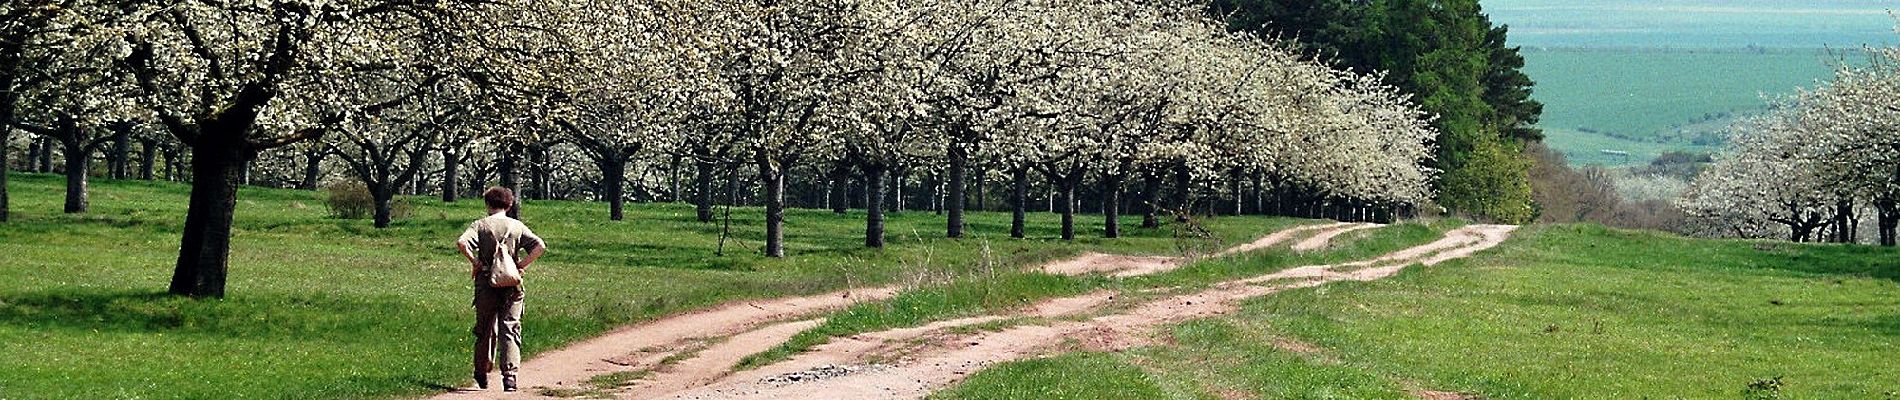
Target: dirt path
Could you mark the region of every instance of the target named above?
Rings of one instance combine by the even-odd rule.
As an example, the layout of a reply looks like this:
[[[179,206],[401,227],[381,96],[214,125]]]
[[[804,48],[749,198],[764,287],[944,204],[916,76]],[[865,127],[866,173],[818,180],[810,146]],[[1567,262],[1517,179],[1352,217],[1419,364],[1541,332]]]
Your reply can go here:
[[[1342,225],[1322,230],[1312,236],[1298,242],[1291,246],[1291,250],[1303,252],[1317,250],[1328,247],[1333,239],[1341,235],[1352,232],[1362,230],[1376,228],[1384,226],[1379,224],[1361,224]]]
[[[821,346],[789,360],[754,370],[735,373],[713,383],[662,397],[682,399],[915,399],[957,382],[991,364],[1025,358],[1063,347],[1113,351],[1149,342],[1153,329],[1166,324],[1235,312],[1240,301],[1288,289],[1310,287],[1343,280],[1373,280],[1388,277],[1411,265],[1432,265],[1491,248],[1504,241],[1515,226],[1477,225],[1454,230],[1441,240],[1366,261],[1335,265],[1303,267],[1259,277],[1225,282],[1199,292],[1162,298],[1083,320],[1017,326],[997,331],[968,334],[945,332],[937,325],[863,335]]]
[[[591,377],[618,372],[654,369],[659,361],[688,349],[696,342],[741,334],[770,323],[842,308],[858,302],[886,299],[896,295],[898,287],[840,291],[812,296],[732,303],[714,308],[677,315],[618,329],[605,335],[540,354],[522,364],[519,385],[524,391],[504,395],[499,389],[499,377],[491,374],[492,391],[459,390],[438,395],[436,399],[536,398],[535,388],[576,386]]]
[[[1080,275],[1096,273],[1103,273],[1118,277],[1128,277],[1154,274],[1174,270],[1189,262],[1188,257],[1115,255],[1091,252],[1077,257],[1048,264],[1041,269],[1046,273],[1060,275]],[[1357,223],[1334,223],[1328,224],[1296,226],[1276,232],[1252,242],[1236,246],[1216,253],[1216,257],[1226,256],[1263,249],[1293,240],[1307,234],[1312,235],[1294,245],[1293,250],[1308,251],[1325,247],[1333,239],[1342,234],[1354,231],[1380,227],[1384,225]]]
[[[911,353],[941,346],[917,342],[948,338],[942,331],[1008,319],[1002,314],[942,321],[923,326],[834,339],[831,343],[788,362],[738,374],[728,372],[743,357],[770,349],[808,328],[822,324],[822,320],[794,320],[860,302],[886,299],[898,294],[895,287],[834,292],[812,296],[732,303],[709,309],[672,316],[628,327],[526,360],[521,371],[523,392],[511,393],[463,390],[437,395],[437,399],[486,398],[541,398],[542,388],[588,388],[588,378],[620,372],[650,374],[613,392],[625,398],[649,398],[725,382],[766,377],[801,377],[800,382],[837,375],[856,375],[862,368],[824,368],[828,365],[860,363],[867,359]],[[1045,266],[1044,271],[1063,274],[1112,273],[1117,276],[1152,274],[1179,268],[1185,258],[1121,256],[1092,253]],[[1299,244],[1316,249],[1342,233],[1379,226],[1370,224],[1335,223],[1290,228],[1216,254],[1223,256],[1275,246],[1313,233]],[[1113,301],[1115,293],[1105,291],[1069,298],[1053,299],[1007,315],[1025,318],[1050,318],[1080,315]],[[978,364],[943,365],[968,369]],[[916,387],[921,391],[940,383]],[[921,384],[937,380],[917,380]]]

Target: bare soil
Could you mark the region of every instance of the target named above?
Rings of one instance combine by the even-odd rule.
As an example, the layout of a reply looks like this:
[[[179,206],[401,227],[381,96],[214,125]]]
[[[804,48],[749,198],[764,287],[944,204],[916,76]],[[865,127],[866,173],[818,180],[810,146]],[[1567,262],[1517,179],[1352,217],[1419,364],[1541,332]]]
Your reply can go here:
[[[953,384],[993,364],[1033,357],[1064,349],[1114,351],[1155,343],[1155,328],[1166,324],[1232,313],[1242,300],[1288,289],[1310,287],[1343,280],[1374,280],[1390,276],[1411,265],[1435,265],[1501,244],[1515,226],[1476,225],[1448,232],[1441,240],[1361,262],[1295,268],[1268,275],[1220,283],[1202,291],[1107,307],[1117,299],[1117,292],[1104,290],[1079,296],[1047,300],[1025,309],[839,338],[781,362],[746,371],[731,371],[741,358],[769,349],[823,320],[799,318],[861,302],[894,297],[898,288],[854,290],[814,296],[734,303],[627,327],[603,336],[543,354],[523,364],[523,387],[581,387],[589,377],[624,371],[646,371],[652,374],[625,387],[602,389],[620,398],[733,399],[916,399]],[[1044,272],[1067,274],[1108,273],[1123,277],[1176,269],[1187,260],[1174,257],[1133,257],[1093,253],[1044,266]],[[1304,237],[1294,248],[1319,249],[1340,235],[1378,225],[1340,223],[1291,228],[1217,254],[1228,255],[1270,247]],[[540,391],[532,389],[504,396],[498,390],[442,393],[438,398],[533,398]],[[1039,324],[1021,324],[988,331],[959,328],[1020,318],[1049,319]],[[709,346],[693,346],[697,342],[730,337]]]

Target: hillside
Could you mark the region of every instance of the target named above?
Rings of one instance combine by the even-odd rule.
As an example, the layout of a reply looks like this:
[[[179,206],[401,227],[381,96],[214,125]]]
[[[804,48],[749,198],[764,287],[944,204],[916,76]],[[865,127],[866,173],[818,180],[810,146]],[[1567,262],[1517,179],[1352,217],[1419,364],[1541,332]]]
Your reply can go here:
[[[1882,1],[1827,0],[1807,2],[1674,0],[1658,1],[1612,0],[1585,4],[1539,0],[1487,0],[1482,3],[1494,21],[1510,26],[1510,44],[1524,48],[1525,72],[1537,82],[1534,98],[1546,104],[1540,125],[1547,133],[1546,144],[1565,153],[1573,164],[1621,165],[1646,162],[1662,152],[1679,150],[1705,152],[1719,149],[1720,131],[1737,118],[1765,109],[1767,100],[1831,77],[1833,65],[1866,61],[1853,53],[1864,46],[1879,46],[1900,40],[1893,32],[1895,22],[1886,11],[1900,7],[1900,2]],[[1630,154],[1605,154],[1605,150]]]
[[[1829,53],[1820,49],[1759,51],[1723,50],[1591,49],[1525,49],[1526,72],[1537,81],[1535,97],[1546,105],[1540,125],[1547,133],[1546,144],[1565,153],[1573,164],[1615,165],[1646,162],[1665,151],[1707,151],[1719,150],[1725,128],[1738,118],[1763,111],[1769,99],[1832,77],[1832,65],[1856,56]],[[1601,150],[1630,152],[1627,162],[1621,156],[1605,154]]]

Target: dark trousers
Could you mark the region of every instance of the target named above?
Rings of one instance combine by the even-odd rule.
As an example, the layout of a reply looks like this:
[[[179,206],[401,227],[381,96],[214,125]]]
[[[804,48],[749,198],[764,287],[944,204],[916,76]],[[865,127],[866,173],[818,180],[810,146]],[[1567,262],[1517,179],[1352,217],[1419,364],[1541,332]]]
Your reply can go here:
[[[476,319],[472,332],[475,337],[473,360],[474,373],[485,374],[495,369],[495,361],[499,357],[501,374],[505,377],[515,376],[520,366],[521,328],[520,318],[523,310],[523,294],[519,287],[493,288],[484,279],[475,283],[474,304]]]

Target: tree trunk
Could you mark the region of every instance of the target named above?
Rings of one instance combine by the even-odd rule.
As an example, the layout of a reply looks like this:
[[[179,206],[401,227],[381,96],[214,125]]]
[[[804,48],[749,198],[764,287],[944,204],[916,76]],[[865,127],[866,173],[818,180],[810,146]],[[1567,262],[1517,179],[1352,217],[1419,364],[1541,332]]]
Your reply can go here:
[[[321,177],[321,164],[327,153],[327,152],[319,150],[307,151],[302,155],[305,162],[300,189],[307,190],[318,190]]]
[[[1229,172],[1230,185],[1230,189],[1233,195],[1232,212],[1236,216],[1245,214],[1245,198],[1244,179],[1243,174],[1239,168],[1234,168]]]
[[[625,197],[624,192],[626,160],[618,157],[606,157],[598,163],[602,176],[603,194],[610,206],[610,220],[617,221],[624,221],[624,207]]]
[[[781,259],[785,256],[784,247],[783,225],[784,217],[784,174],[780,165],[767,154],[756,155],[760,182],[763,187],[765,208],[765,236],[764,256]]]
[[[682,201],[681,193],[680,170],[684,157],[676,153],[672,157],[668,170],[669,176],[669,186],[668,201],[672,203],[678,203]]]
[[[1173,167],[1174,193],[1175,197],[1173,203],[1176,215],[1176,222],[1184,222],[1188,220],[1188,215],[1193,209],[1191,205],[1192,191],[1191,172],[1186,165],[1177,165]]]
[[[236,191],[247,151],[239,147],[242,133],[226,133],[219,137],[201,138],[193,147],[193,159],[191,167],[192,188],[177,265],[169,288],[171,294],[198,297],[224,297],[225,285]]]
[[[1161,177],[1152,171],[1142,173],[1142,194],[1138,204],[1143,216],[1141,228],[1148,229],[1159,229],[1158,210],[1158,192],[1161,182]]]
[[[461,163],[460,154],[456,152],[453,148],[446,147],[440,151],[443,159],[443,170],[440,195],[443,202],[450,203],[457,201],[458,197],[459,183],[458,184],[459,164]]]
[[[113,135],[111,139],[112,149],[109,161],[109,173],[112,179],[129,179],[129,165],[131,141],[130,132],[132,128],[128,125],[116,125],[111,128]]]
[[[866,221],[865,246],[871,248],[884,248],[885,216],[881,196],[871,196],[868,200]],[[883,191],[882,180],[886,172],[883,166],[866,164],[859,166],[866,177],[867,186],[866,191],[873,193],[879,193]]]
[[[1029,183],[1028,169],[1019,167],[1012,170],[1013,186],[1011,196],[1012,218],[1010,235],[1014,238],[1026,238],[1025,230]]]
[[[140,179],[146,181],[150,181],[154,180],[154,166],[156,155],[157,140],[147,138],[141,140],[141,164]]]
[[[948,214],[946,225],[946,238],[963,238],[963,234],[966,199],[965,190],[967,177],[968,159],[967,149],[963,146],[952,144],[949,148],[948,154],[949,158],[947,190],[948,194],[944,201]]]
[[[504,150],[499,157],[497,168],[499,179],[499,186],[507,188],[518,194],[516,203],[507,211],[509,217],[519,219],[522,200],[525,196],[520,196],[521,192],[519,184],[518,158],[522,155],[525,147],[517,143],[509,142],[503,146]]]
[[[905,173],[901,171],[890,174],[891,186],[891,194],[893,203],[892,210],[892,214],[901,214],[905,209],[906,204],[904,196]]]
[[[24,158],[25,167],[23,171],[37,173],[37,161],[42,150],[41,146],[42,142],[36,137],[27,140],[29,146]],[[0,140],[7,140],[11,134],[13,129],[9,126],[0,126]],[[0,166],[1,169],[7,166]],[[1,158],[5,155],[0,155]]]
[[[831,182],[830,186],[828,203],[833,212],[839,215],[843,215],[848,212],[850,200],[850,189],[851,175],[846,165],[840,163],[833,171],[830,178]]]
[[[14,130],[15,107],[18,97],[18,92],[13,90],[0,90],[0,223],[10,222],[10,194],[8,190],[9,183],[8,174],[9,163],[6,147]],[[5,77],[0,77],[0,88],[11,88],[17,78],[12,72],[12,66],[6,66],[8,72]],[[42,152],[49,152],[43,146],[39,146]],[[36,160],[28,159],[29,164]]]
[[[90,154],[86,151],[82,133],[69,131],[63,133],[68,136],[61,140],[65,152],[64,165],[66,180],[66,187],[64,207],[64,213],[82,213],[87,211],[89,207],[88,182],[88,174]]]
[[[1078,179],[1065,177],[1056,180],[1059,188],[1058,196],[1060,200],[1059,209],[1061,216],[1061,239],[1065,241],[1074,241],[1076,237],[1074,219],[1076,211],[1076,202],[1075,193]]]
[[[696,188],[695,199],[696,214],[698,222],[709,223],[714,221],[713,206],[714,195],[713,190],[713,179],[716,172],[716,164],[710,160],[701,159],[696,161],[696,174],[694,178],[694,184]]]
[[[975,203],[975,209],[979,211],[989,211],[987,199],[988,175],[988,169],[984,167],[979,167],[976,174]]]
[[[419,174],[412,177],[409,183],[408,191],[407,195],[418,196],[425,195],[429,190],[428,182],[425,176]],[[429,154],[426,150],[412,155],[418,159],[421,159]],[[421,164],[421,161],[416,162]]]
[[[1104,238],[1120,238],[1119,219],[1122,187],[1124,176],[1120,174],[1110,174],[1103,177],[1104,191],[1103,209],[1105,228]]]
[[[374,227],[378,229],[384,229],[389,227],[393,218],[392,212],[393,198],[395,189],[392,183],[375,184],[370,189],[375,204]]]
[[[1878,226],[1880,245],[1890,247],[1896,247],[1896,228],[1900,226],[1900,206],[1893,197],[1876,200],[1876,207],[1878,211]]]
[[[172,148],[167,148],[162,152],[164,167],[165,165],[164,174],[166,181],[178,181],[178,176],[177,172],[178,168],[179,151]]]
[[[1850,220],[1854,219],[1853,210],[1853,204],[1852,200],[1839,200],[1836,205],[1836,209],[1833,226],[1834,234],[1833,241],[1836,243],[1850,243],[1851,239],[1851,225]]]

